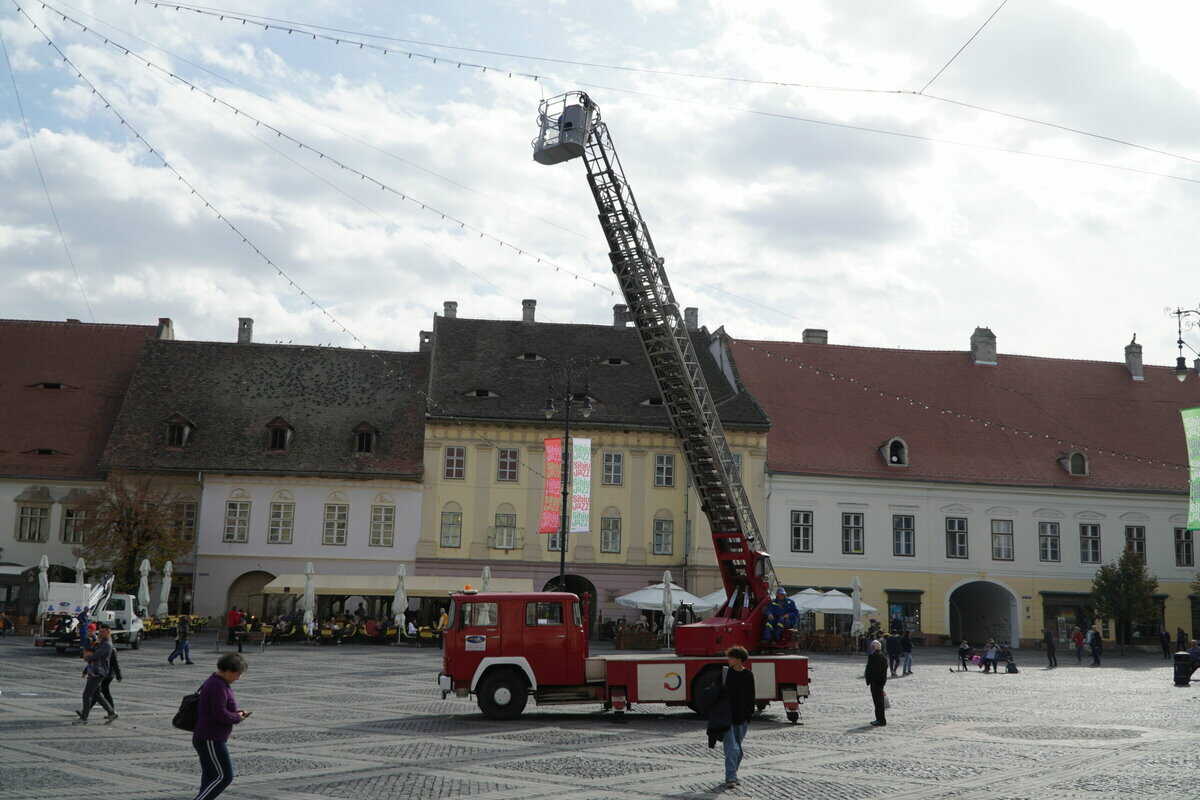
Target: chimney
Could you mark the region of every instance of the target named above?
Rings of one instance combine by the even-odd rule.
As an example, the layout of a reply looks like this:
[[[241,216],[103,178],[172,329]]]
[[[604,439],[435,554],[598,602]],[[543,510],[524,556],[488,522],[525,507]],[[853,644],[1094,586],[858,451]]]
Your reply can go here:
[[[1134,381],[1144,381],[1142,346],[1136,343],[1136,335],[1135,333],[1129,344],[1125,346],[1125,363]]]
[[[456,318],[457,314],[457,309],[458,303],[455,301],[445,301],[443,304],[443,316],[446,318]]]
[[[173,321],[169,318],[159,318],[156,334],[157,340],[174,340]]]
[[[698,322],[698,308],[694,307],[688,307],[684,309],[685,328],[690,331],[697,331],[699,327]]]
[[[613,326],[616,328],[624,328],[631,317],[627,304],[615,304],[613,307]]]
[[[977,327],[971,336],[970,341],[972,362],[977,365],[983,365],[994,366],[998,365],[996,342],[996,336],[989,328]]]
[[[66,321],[68,323],[81,323],[81,320],[76,318],[67,318]]]
[[[524,322],[531,323],[535,321],[536,299],[522,299],[522,321]]]
[[[802,335],[802,342],[808,344],[828,344],[828,333],[827,329],[804,329]]]
[[[252,342],[253,322],[253,318],[239,318],[238,335],[237,340],[238,344],[248,344]]]
[[[1200,373],[1200,358],[1196,358],[1194,361],[1194,369],[1198,375]]]
[[[419,331],[419,352],[430,352],[431,350],[432,332],[428,331]]]

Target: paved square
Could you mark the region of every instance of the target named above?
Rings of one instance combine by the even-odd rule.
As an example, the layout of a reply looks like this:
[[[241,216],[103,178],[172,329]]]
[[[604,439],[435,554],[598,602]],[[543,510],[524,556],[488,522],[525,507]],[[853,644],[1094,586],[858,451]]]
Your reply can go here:
[[[789,726],[774,707],[751,726],[740,790],[720,793],[721,751],[707,749],[702,722],[688,711],[655,706],[640,708],[620,722],[587,706],[534,707],[517,722],[484,721],[471,701],[439,698],[435,683],[441,651],[389,647],[289,645],[246,653],[251,669],[235,688],[240,702],[256,714],[238,729],[230,746],[240,776],[224,797],[269,800],[436,798],[613,800],[728,796],[830,800],[957,798],[1086,800],[1200,797],[1200,688],[1173,688],[1168,662],[1145,655],[1113,658],[1101,669],[1080,668],[1066,658],[1058,671],[1043,671],[1038,653],[1024,653],[1021,675],[951,674],[951,651],[917,651],[914,676],[889,682],[892,705],[886,730],[864,727],[871,715],[860,658],[813,656],[813,697],[803,708],[803,726]],[[94,788],[115,798],[191,798],[199,780],[189,736],[170,727],[180,697],[200,684],[216,659],[211,636],[195,643],[196,667],[166,665],[167,642],[148,641],[140,651],[120,651],[124,682],[113,686],[121,718],[113,725],[70,726],[81,686],[78,660],[35,649],[28,638],[0,638],[0,794],[7,800],[56,798],[82,792],[80,766],[86,761]]]

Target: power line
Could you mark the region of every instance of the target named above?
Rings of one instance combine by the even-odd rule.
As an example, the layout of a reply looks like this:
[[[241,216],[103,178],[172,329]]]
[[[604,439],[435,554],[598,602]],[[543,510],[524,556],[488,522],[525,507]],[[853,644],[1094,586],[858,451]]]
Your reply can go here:
[[[77,266],[74,260],[49,190],[48,185],[37,154],[34,140],[24,108],[12,65],[4,39],[0,35],[0,49],[3,53],[26,137],[35,167],[40,180],[50,213],[58,233],[65,255],[74,275],[76,284],[82,297],[90,319],[94,323],[96,319]]]
[[[1075,134],[1199,164],[1200,159],[1051,121],[1047,121],[978,104],[974,104],[925,93],[933,79],[921,90],[837,85],[746,77],[627,66],[540,56],[479,48],[469,48],[442,43],[383,35],[197,5],[158,2],[150,4],[184,11],[261,26],[265,30],[309,33],[305,28],[393,42],[581,67],[605,69],[634,73],[784,88],[833,92],[920,97],[989,114]],[[505,74],[506,68],[462,63],[441,56],[440,64],[454,64]],[[553,75],[508,72],[509,77],[564,80]],[[386,53],[408,53],[363,42],[363,47]],[[353,40],[330,36],[314,36],[337,43],[356,44]],[[438,63],[438,58],[429,54],[412,53],[427,62]],[[987,20],[995,16],[1005,3],[1001,4]],[[943,72],[954,59],[938,71]],[[982,25],[971,39],[982,31]]]
[[[991,21],[1003,8],[1009,0],[1003,0],[997,7],[968,39],[922,88],[917,94],[923,94],[951,65],[958,57],[975,39]]]

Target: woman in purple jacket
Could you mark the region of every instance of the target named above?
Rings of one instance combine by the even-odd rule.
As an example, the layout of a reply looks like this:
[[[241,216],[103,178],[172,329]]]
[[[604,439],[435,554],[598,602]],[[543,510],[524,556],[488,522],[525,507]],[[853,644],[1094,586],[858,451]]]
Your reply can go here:
[[[199,691],[198,716],[193,735],[193,745],[199,756],[202,773],[201,787],[194,800],[211,800],[219,795],[232,783],[234,771],[226,745],[233,726],[248,717],[251,712],[238,709],[231,685],[238,680],[246,670],[247,664],[241,655],[230,653],[222,656],[217,663],[217,671],[206,680]]]

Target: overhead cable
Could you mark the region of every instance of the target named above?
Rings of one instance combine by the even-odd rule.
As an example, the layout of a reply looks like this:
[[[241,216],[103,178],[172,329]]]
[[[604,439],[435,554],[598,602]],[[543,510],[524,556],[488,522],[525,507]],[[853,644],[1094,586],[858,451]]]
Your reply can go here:
[[[951,65],[958,57],[979,35],[983,30],[1002,9],[1009,0],[1003,0],[997,7],[968,39],[951,57],[926,83],[917,94],[923,94]]]

